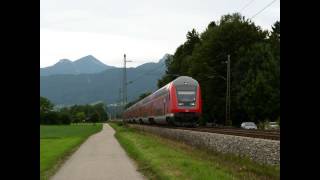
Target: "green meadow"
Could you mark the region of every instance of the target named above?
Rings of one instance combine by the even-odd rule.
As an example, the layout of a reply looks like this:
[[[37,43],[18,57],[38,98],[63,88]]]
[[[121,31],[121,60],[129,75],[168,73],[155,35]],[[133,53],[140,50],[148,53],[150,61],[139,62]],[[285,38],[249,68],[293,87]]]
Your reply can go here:
[[[102,129],[102,124],[82,124],[78,125],[40,125],[40,179],[47,179],[54,174],[54,173],[69,155],[73,152],[91,135],[98,132]]]
[[[258,164],[248,159],[240,158],[230,154],[228,155],[215,152],[209,152],[205,150],[197,149],[175,141],[170,140],[148,133],[141,132],[125,126],[120,123],[109,123],[116,131],[115,136],[131,158],[133,158],[137,163],[140,171],[149,179],[166,179],[183,180],[188,179],[197,180],[208,180],[217,179],[221,180],[228,179],[280,179],[280,171],[279,166],[270,166]]]

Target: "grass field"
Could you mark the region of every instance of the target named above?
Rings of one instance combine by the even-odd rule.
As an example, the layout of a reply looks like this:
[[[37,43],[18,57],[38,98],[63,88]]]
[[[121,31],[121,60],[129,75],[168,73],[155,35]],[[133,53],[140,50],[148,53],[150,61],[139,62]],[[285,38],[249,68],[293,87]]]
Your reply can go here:
[[[129,156],[133,158],[138,163],[139,169],[149,179],[192,179],[207,180],[217,179],[221,180],[226,179],[280,179],[280,175],[279,166],[266,166],[258,164],[247,159],[240,158],[233,155],[227,155],[219,153],[196,149],[178,142],[162,138],[158,136],[137,131],[127,127],[114,123],[109,123],[116,131],[116,137]]]
[[[102,124],[90,125],[41,125],[40,128],[40,179],[47,179],[56,171],[59,166],[67,156],[73,152],[79,145],[91,135],[101,130],[102,128]]]

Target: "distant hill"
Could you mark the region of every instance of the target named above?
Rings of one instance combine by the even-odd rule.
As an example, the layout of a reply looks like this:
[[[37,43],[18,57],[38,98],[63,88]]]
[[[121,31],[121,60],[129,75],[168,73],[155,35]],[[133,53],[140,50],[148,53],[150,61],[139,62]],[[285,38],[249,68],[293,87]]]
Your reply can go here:
[[[44,68],[40,68],[40,76],[45,76],[63,74],[79,74],[86,73],[88,74],[101,72],[105,70],[114,68],[116,67],[106,65],[91,55],[90,55],[83,57],[73,62],[67,59],[62,59],[58,62],[52,66],[51,66]]]
[[[102,101],[108,104],[119,102],[119,88],[122,87],[123,69],[121,68],[111,68],[98,73],[84,74],[65,74],[45,76],[40,76],[40,95],[46,97],[56,104],[61,105],[84,104]],[[147,92],[151,92],[157,89],[157,80],[160,79],[166,70],[165,61],[168,55],[166,55],[156,63],[146,63],[134,68],[127,68],[127,82],[131,82],[128,86],[128,101],[134,100],[137,97],[142,93]]]

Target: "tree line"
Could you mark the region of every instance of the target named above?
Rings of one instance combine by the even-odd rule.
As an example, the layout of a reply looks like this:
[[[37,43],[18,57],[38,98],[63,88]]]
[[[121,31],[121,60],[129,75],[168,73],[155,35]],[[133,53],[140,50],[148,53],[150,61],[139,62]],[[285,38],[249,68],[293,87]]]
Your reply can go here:
[[[40,97],[40,124],[60,124],[83,123],[89,122],[93,123],[107,121],[108,119],[107,108],[103,103],[99,103],[92,105],[74,105],[69,107],[65,107],[58,110],[54,110],[54,104],[44,97]]]
[[[280,120],[280,20],[274,23],[271,31],[261,29],[250,20],[238,13],[221,16],[220,21],[211,21],[204,32],[200,33],[193,29],[187,33],[185,42],[178,47],[173,55],[166,60],[167,72],[158,82],[159,88],[173,80],[179,75],[184,75],[193,77],[198,81],[201,87],[203,102],[203,115],[200,123],[213,122],[220,124],[225,124],[226,104],[226,82],[227,66],[226,62],[229,54],[230,55],[231,91],[231,124],[238,125],[244,121],[253,121],[257,123],[269,120],[273,121]]]

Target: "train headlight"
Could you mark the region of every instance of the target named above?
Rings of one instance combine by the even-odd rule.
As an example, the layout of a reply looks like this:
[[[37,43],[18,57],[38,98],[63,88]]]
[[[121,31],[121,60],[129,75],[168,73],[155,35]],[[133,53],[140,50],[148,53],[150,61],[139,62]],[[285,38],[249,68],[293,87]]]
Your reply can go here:
[[[194,106],[196,104],[194,103],[190,103],[191,106]]]
[[[179,106],[185,105],[182,103],[178,103]]]

